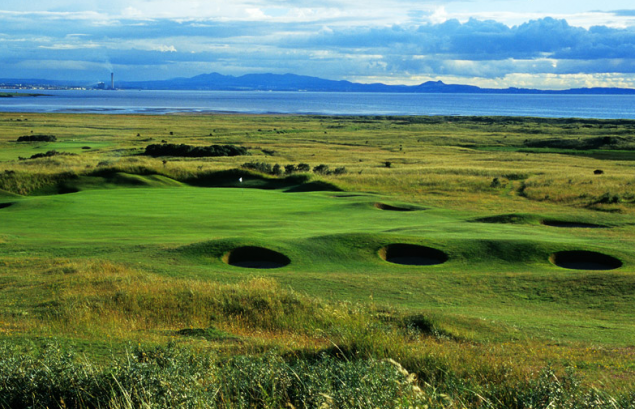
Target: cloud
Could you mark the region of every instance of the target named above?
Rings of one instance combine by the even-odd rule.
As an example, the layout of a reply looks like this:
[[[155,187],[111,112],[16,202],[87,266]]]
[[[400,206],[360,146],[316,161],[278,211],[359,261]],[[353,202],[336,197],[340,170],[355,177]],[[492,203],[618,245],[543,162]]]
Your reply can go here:
[[[570,24],[567,20],[549,17],[535,19],[511,26],[500,21],[471,18],[458,20],[443,7],[421,7],[414,1],[405,3],[408,7],[400,13],[408,17],[405,21],[388,25],[374,21],[374,12],[355,20],[351,18],[352,9],[334,1],[329,3],[251,0],[249,8],[232,9],[213,19],[204,14],[195,18],[150,18],[145,12],[151,4],[138,0],[127,2],[113,0],[119,7],[118,12],[76,10],[36,12],[0,12],[0,25],[4,28],[0,38],[0,71],[21,76],[27,61],[30,72],[36,72],[38,60],[45,67],[57,66],[74,72],[76,76],[95,77],[94,69],[117,70],[119,79],[166,78],[217,71],[235,75],[253,72],[293,73],[338,79],[389,78],[393,82],[410,82],[422,78],[465,78],[463,82],[476,81],[487,82],[514,78],[556,76],[567,78],[577,75],[634,75],[635,68],[635,28],[600,26],[584,28]],[[173,2],[163,1],[161,13],[175,7]],[[202,2],[188,1],[182,6],[194,9]],[[367,0],[368,7],[379,4],[379,0]],[[612,13],[624,15],[630,11],[623,10]],[[214,14],[209,5],[206,14]],[[354,0],[350,7],[362,1]]]
[[[156,48],[156,51],[165,52],[163,53],[168,52],[173,53],[177,52],[177,50],[173,45],[169,46],[165,45],[161,45]]]
[[[616,10],[611,12],[609,12],[617,16],[624,17],[635,17],[635,10]]]

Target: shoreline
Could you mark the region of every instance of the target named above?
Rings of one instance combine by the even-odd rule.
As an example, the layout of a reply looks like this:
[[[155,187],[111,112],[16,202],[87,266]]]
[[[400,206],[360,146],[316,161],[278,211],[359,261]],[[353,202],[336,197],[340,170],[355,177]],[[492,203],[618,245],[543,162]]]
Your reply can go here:
[[[17,97],[18,98],[28,97],[32,97],[51,96],[47,94],[31,93],[20,93],[16,92],[12,93],[8,92],[0,92],[0,98],[13,98]]]

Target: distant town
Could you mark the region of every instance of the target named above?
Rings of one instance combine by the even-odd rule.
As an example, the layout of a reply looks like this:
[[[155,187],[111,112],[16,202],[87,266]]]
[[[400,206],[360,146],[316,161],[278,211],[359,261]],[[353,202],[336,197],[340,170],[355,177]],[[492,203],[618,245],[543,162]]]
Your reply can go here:
[[[0,89],[7,90],[115,90],[114,73],[111,73],[110,84],[108,85],[104,82],[100,81],[92,84],[79,84],[73,81],[59,81],[39,79],[12,79],[0,79]]]
[[[91,87],[69,86],[48,85],[38,84],[14,84],[0,83],[0,89],[7,90],[81,90],[102,89],[106,88]]]

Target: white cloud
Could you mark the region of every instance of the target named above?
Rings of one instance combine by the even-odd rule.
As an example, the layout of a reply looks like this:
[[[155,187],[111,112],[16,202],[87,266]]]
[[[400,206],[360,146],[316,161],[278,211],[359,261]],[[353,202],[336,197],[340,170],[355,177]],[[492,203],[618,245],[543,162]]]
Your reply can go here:
[[[286,72],[367,82],[416,83],[425,78],[430,80],[443,79],[493,86],[509,86],[531,84],[535,87],[558,87],[592,81],[629,83],[629,76],[635,76],[635,13],[595,11],[554,3],[551,9],[549,0],[499,2],[495,0],[454,1],[396,0],[238,0],[226,3],[200,0],[120,0],[79,2],[71,0],[31,0],[28,6],[0,10],[2,57],[0,70],[5,71],[22,61],[35,61],[35,56],[46,62],[41,66],[57,65],[63,68],[65,60],[77,72],[81,58],[94,62],[112,61],[121,73],[145,77],[194,75],[215,70],[231,74],[254,72]],[[602,6],[618,11],[616,0],[606,0]],[[545,14],[537,5],[553,11],[552,19],[544,19]],[[596,24],[605,25],[601,29],[581,30]]]
[[[37,46],[41,49],[58,50],[72,50],[81,49],[98,48],[99,46],[98,44],[90,43],[83,43],[79,44],[55,44],[47,46],[43,45]]]
[[[177,52],[177,50],[173,45],[169,46],[165,45],[162,45],[154,49],[157,51],[164,52]]]

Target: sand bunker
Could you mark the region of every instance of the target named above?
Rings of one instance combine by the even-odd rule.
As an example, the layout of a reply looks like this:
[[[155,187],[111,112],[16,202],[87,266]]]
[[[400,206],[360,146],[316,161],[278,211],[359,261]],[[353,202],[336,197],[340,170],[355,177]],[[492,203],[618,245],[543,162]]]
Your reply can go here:
[[[411,208],[401,207],[394,206],[378,202],[374,204],[374,208],[375,207],[381,210],[392,211],[410,211],[415,210]]]
[[[551,255],[549,259],[552,264],[563,268],[581,270],[611,270],[616,269],[622,266],[622,262],[618,259],[611,256],[600,253],[588,251],[562,251]]]
[[[9,207],[13,205],[13,203],[0,203],[0,209],[8,208]]]
[[[290,259],[284,255],[275,251],[260,247],[252,246],[247,246],[243,247],[237,248],[225,254],[223,258],[224,262],[230,265],[246,268],[265,269],[270,269],[284,267],[290,263]]]
[[[435,265],[445,263],[448,259],[447,254],[441,251],[436,249],[418,245],[406,244],[391,244],[379,250],[379,256],[384,260],[392,263],[406,265],[416,265],[420,266]]]
[[[542,224],[547,226],[563,228],[606,228],[607,226],[589,223],[571,222],[566,221],[548,220],[543,220]]]

